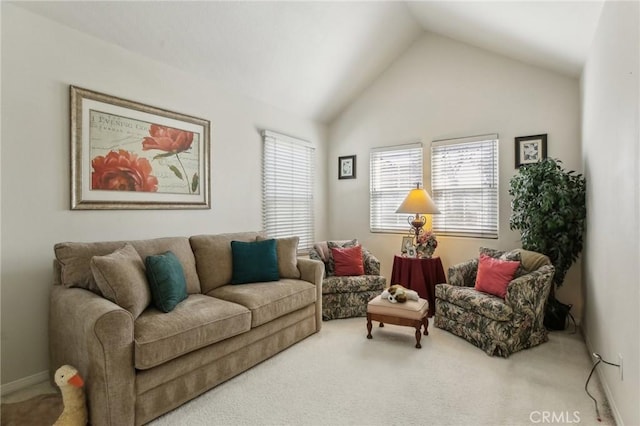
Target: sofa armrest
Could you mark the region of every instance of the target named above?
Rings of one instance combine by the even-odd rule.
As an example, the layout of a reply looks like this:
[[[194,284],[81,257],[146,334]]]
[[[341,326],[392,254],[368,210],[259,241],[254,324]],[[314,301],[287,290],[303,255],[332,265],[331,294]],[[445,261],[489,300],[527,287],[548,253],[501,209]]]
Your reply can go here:
[[[552,265],[545,265],[530,273],[526,274],[511,281],[507,288],[507,292],[505,298],[505,302],[512,307],[513,311],[523,313],[529,312],[539,319],[541,326],[544,315],[544,309],[550,290],[555,270]]]
[[[133,363],[134,357],[134,321],[130,313],[108,300],[87,290],[54,285],[51,293],[49,321],[50,370],[52,375],[61,365],[68,364],[75,366],[85,380],[91,424],[98,425],[135,424],[135,371]]]
[[[471,259],[471,260],[451,266],[448,270],[448,281],[450,285],[458,286],[473,287],[475,284],[478,266],[478,259]]]
[[[363,249],[363,257],[364,269],[365,275],[380,275],[380,262],[371,252],[366,249]]]
[[[322,324],[322,283],[325,272],[325,266],[322,261],[303,258],[298,257],[298,261],[297,266],[301,273],[301,279],[310,282],[316,286],[316,331],[320,331]]]

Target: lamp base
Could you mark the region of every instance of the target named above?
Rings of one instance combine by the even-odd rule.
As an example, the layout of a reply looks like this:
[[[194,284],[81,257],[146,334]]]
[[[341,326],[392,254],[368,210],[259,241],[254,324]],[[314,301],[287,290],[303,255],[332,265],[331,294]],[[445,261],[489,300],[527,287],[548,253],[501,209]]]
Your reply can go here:
[[[416,214],[415,217],[408,217],[407,221],[411,226],[411,231],[415,236],[415,240],[414,244],[417,245],[419,236],[423,231],[423,227],[426,223],[426,217]]]

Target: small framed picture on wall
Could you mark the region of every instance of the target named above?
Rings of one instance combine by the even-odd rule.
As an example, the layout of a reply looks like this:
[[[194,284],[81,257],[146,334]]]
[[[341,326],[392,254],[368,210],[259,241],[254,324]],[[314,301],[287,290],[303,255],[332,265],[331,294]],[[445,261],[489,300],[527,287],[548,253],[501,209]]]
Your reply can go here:
[[[338,174],[339,179],[356,179],[356,155],[351,155],[349,156],[343,156],[339,157],[338,162],[339,163],[338,168],[339,173]]]
[[[547,134],[541,134],[532,136],[518,137],[515,138],[515,167],[518,168],[524,165],[540,162],[547,157]]]

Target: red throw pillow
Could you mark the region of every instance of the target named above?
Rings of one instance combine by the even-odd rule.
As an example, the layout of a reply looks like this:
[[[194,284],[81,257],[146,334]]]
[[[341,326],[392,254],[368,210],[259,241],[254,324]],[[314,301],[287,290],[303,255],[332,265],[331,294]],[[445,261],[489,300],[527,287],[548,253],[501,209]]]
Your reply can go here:
[[[355,276],[364,274],[364,267],[362,257],[362,250],[360,244],[353,247],[341,248],[331,248],[331,250],[335,265],[335,269],[334,276]]]
[[[480,254],[478,268],[475,286],[476,290],[503,298],[505,297],[507,288],[520,264],[518,261],[509,261],[493,258],[484,254]]]

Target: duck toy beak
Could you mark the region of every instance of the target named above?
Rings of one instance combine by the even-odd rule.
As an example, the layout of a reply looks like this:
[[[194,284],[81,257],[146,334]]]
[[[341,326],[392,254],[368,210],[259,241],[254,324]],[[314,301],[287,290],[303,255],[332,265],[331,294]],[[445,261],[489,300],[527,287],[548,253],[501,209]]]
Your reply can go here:
[[[68,383],[78,388],[80,388],[84,385],[84,381],[83,380],[79,374],[76,374],[68,380]]]

